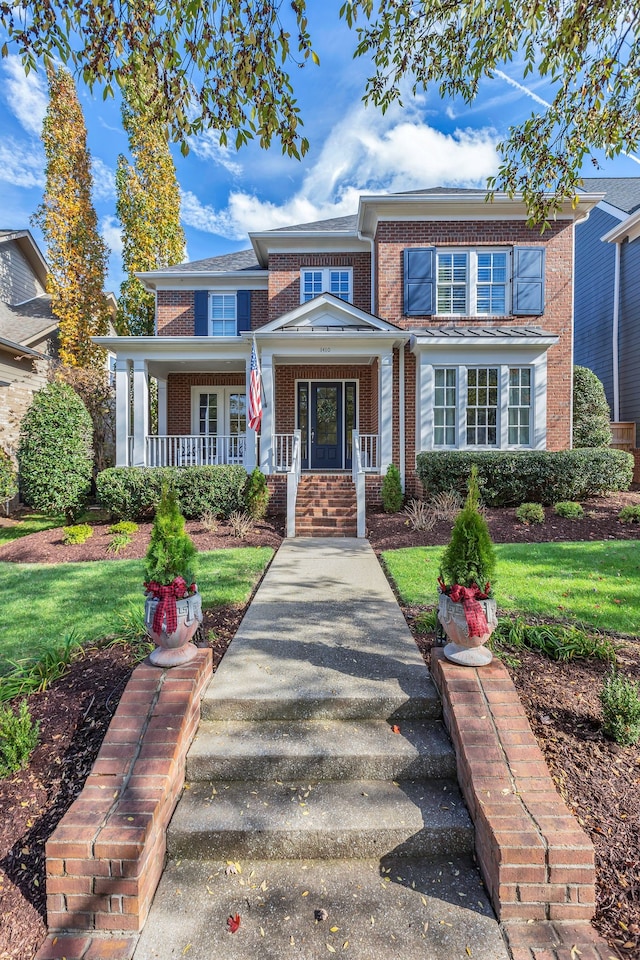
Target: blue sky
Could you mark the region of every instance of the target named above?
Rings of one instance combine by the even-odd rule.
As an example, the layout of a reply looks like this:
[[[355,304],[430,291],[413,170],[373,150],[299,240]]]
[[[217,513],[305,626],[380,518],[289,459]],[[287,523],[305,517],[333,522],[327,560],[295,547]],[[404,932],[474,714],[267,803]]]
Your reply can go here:
[[[442,185],[481,187],[499,165],[495,146],[511,125],[520,122],[536,108],[535,98],[550,99],[546,84],[529,76],[524,85],[516,62],[507,66],[503,75],[482,82],[478,99],[469,107],[458,101],[440,101],[435,91],[426,97],[406,97],[404,108],[393,108],[384,115],[361,104],[369,63],[351,59],[356,37],[338,18],[339,1],[310,0],[309,25],[321,66],[293,67],[293,79],[311,149],[301,162],[283,156],[277,146],[266,152],[253,143],[237,152],[221,148],[213,130],[193,140],[186,159],[176,147],[174,155],[182,197],[182,216],[190,261],[247,247],[247,232],[356,212],[359,192],[391,192]],[[44,183],[44,157],[39,136],[47,98],[43,73],[25,75],[16,55],[0,61],[0,228],[30,228],[45,251],[41,235],[28,221],[40,201]],[[79,84],[94,172],[94,202],[104,237],[112,251],[108,287],[117,293],[121,279],[120,238],[115,211],[114,175],[118,154],[127,152],[127,140],[121,126],[119,103]],[[623,157],[603,163],[601,171],[588,164],[584,176],[640,176],[640,167],[633,159]]]

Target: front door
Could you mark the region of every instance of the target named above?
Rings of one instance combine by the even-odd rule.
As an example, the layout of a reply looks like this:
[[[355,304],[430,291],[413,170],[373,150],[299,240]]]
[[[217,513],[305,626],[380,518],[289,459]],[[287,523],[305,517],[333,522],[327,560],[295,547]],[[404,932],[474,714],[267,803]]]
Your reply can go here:
[[[311,382],[310,387],[310,468],[314,470],[339,470],[343,468],[343,444],[342,431],[343,427],[342,406],[343,383]]]

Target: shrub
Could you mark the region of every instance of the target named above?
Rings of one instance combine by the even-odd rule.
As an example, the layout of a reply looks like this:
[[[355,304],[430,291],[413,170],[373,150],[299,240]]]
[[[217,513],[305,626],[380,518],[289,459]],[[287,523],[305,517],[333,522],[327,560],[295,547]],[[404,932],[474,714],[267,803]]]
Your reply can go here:
[[[581,505],[574,501],[562,501],[554,504],[554,510],[555,514],[563,518],[570,519],[581,519],[584,515],[584,511]]]
[[[37,745],[39,736],[39,723],[32,720],[26,700],[22,700],[17,714],[9,707],[0,708],[0,778],[4,778],[24,768],[27,764],[30,756]]]
[[[450,542],[443,554],[440,569],[441,579],[449,586],[456,584],[467,587],[476,584],[482,589],[488,583],[493,581],[496,563],[495,552],[486,521],[481,515],[479,509],[479,495],[477,479],[477,468],[473,467],[469,481],[467,499],[453,526]]]
[[[435,514],[429,504],[422,500],[411,499],[405,507],[403,512],[408,518],[407,522],[413,530],[430,530],[434,527],[436,520]]]
[[[640,697],[638,685],[620,675],[614,666],[606,677],[600,696],[603,713],[603,726],[605,734],[618,743],[624,745],[635,745],[640,738]]]
[[[111,525],[108,532],[111,534],[117,535],[124,534],[129,537],[132,537],[139,529],[138,524],[132,521],[124,520]]]
[[[596,659],[612,663],[616,661],[616,649],[612,641],[605,637],[589,634],[576,625],[526,623],[520,616],[513,619],[501,617],[498,622],[498,626],[493,636],[494,641],[502,642],[517,648],[526,647],[539,652],[553,660],[562,662],[575,659]]]
[[[516,506],[525,502],[535,502],[547,505],[564,500],[579,500],[610,491],[629,489],[633,474],[633,455],[624,451],[598,448],[554,452],[542,451],[430,451],[419,454],[417,458],[418,474],[428,497],[453,489],[464,495],[473,464],[477,465],[479,486],[483,502],[488,506]]]
[[[396,513],[400,511],[402,507],[404,498],[402,490],[401,480],[399,470],[394,464],[390,464],[384,477],[382,482],[381,493],[383,508],[386,513]]]
[[[523,524],[539,524],[544,522],[545,518],[544,509],[541,504],[535,503],[522,503],[516,510],[516,519]]]
[[[623,523],[640,523],[640,504],[634,505],[625,505],[620,511],[618,515],[618,520]]]
[[[113,516],[123,519],[149,519],[160,500],[163,483],[168,482],[175,491],[180,510],[187,519],[198,519],[208,512],[227,518],[235,510],[244,510],[244,490],[247,479],[246,471],[242,466],[232,465],[202,466],[154,468],[121,467],[108,469],[99,474],[96,481],[97,496],[101,505]]]
[[[128,546],[132,541],[132,537],[125,533],[115,533],[112,537],[107,547],[107,552],[115,555]]]
[[[219,523],[216,514],[212,511],[205,511],[201,518],[201,524],[206,531],[212,534],[218,533]]]
[[[573,371],[573,448],[591,448],[608,447],[611,441],[610,410],[602,383],[595,373],[586,367],[574,366]]]
[[[12,499],[18,491],[15,467],[10,457],[4,450],[0,448],[0,503],[4,503]]]
[[[229,518],[229,521],[233,534],[236,538],[243,539],[250,533],[253,527],[253,519],[248,513],[239,511],[234,511]]]
[[[44,691],[54,681],[65,675],[68,666],[75,657],[84,641],[74,630],[64,636],[63,643],[51,642],[45,646],[38,657],[15,662],[13,672],[0,677],[0,701],[10,700],[21,694]]]
[[[270,496],[265,475],[264,475],[257,466],[248,477],[246,483],[244,494],[246,509],[250,516],[255,520],[260,520],[265,517]]]
[[[63,543],[69,545],[85,543],[93,534],[93,530],[89,524],[80,524],[76,525],[63,527]]]
[[[462,508],[463,504],[463,498],[455,491],[450,490],[440,492],[431,498],[430,502],[435,514],[436,520],[454,520]]]
[[[196,549],[185,529],[185,521],[179,509],[175,492],[166,484],[162,491],[160,502],[156,510],[148,549],[145,562],[145,582],[153,581],[161,585],[171,585],[176,577],[182,577],[189,587],[195,580],[195,561]]]
[[[18,453],[22,495],[28,505],[47,514],[64,513],[68,522],[72,523],[86,503],[91,489],[93,459],[91,445],[92,421],[80,398],[68,384],[54,382],[37,392],[21,423]]]

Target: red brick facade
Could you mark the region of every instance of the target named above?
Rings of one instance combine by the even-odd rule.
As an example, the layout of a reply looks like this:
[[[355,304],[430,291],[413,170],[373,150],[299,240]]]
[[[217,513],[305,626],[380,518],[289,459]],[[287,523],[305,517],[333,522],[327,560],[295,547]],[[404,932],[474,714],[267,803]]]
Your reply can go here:
[[[157,336],[194,336],[194,291],[172,290],[159,290],[157,294]]]
[[[371,312],[371,269],[369,253],[335,254],[290,254],[274,253],[269,256],[269,320],[273,320],[300,306],[300,270],[305,267],[350,267],[353,271],[353,302],[356,307],[367,312]]]

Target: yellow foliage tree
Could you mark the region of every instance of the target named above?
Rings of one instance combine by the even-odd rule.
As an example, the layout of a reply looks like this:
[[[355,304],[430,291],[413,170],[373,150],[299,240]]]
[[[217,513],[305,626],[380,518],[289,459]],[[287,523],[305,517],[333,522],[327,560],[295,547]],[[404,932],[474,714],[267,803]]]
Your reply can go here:
[[[180,221],[180,195],[166,124],[157,120],[149,106],[155,99],[151,83],[145,84],[138,75],[136,82],[128,81],[123,90],[122,119],[129,141],[133,164],[122,155],[118,158],[116,177],[117,202],[116,209],[122,227],[123,265],[128,275],[120,289],[118,316],[118,333],[143,336],[154,335],[155,298],[135,276],[135,272],[153,270],[177,264],[185,258],[185,237]]]
[[[108,249],[98,231],[97,218],[91,196],[93,184],[85,123],[73,79],[66,70],[49,68],[48,72],[49,106],[44,120],[42,137],[47,161],[45,190],[42,202],[32,220],[43,232],[46,242],[49,268],[48,289],[52,296],[52,311],[59,321],[60,358],[66,365],[86,367],[103,365],[105,353],[91,342],[90,336],[107,334],[109,311],[104,291]]]

